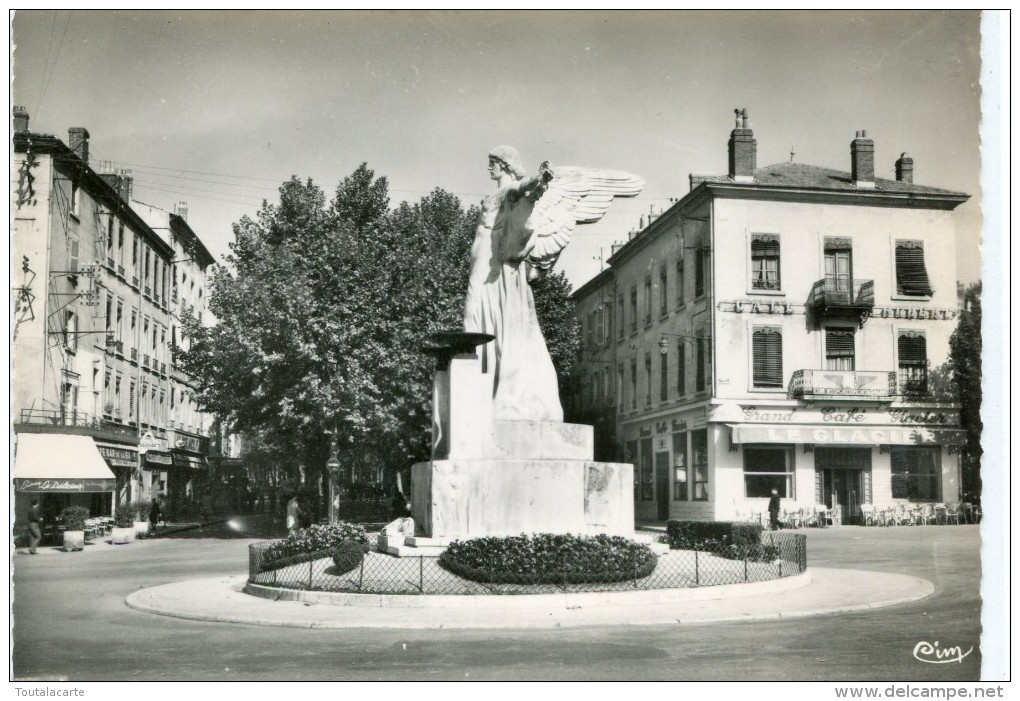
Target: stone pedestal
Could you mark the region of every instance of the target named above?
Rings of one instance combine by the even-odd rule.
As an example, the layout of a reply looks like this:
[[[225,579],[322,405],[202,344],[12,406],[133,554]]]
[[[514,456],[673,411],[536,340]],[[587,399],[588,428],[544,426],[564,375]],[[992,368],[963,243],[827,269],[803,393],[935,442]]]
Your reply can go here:
[[[432,460],[412,467],[412,512],[416,523],[430,545],[472,537],[518,535],[522,533],[552,533],[633,535],[633,465],[595,462],[592,426],[540,421],[495,421],[492,417],[493,384],[491,375],[482,372],[481,360],[474,347],[492,338],[479,334],[444,334],[440,343],[425,350],[437,358],[434,391]]]

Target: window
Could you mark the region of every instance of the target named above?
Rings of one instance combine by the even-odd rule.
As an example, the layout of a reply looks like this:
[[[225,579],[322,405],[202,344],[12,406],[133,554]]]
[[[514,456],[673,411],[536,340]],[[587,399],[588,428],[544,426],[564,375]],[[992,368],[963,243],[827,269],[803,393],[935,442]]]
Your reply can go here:
[[[135,407],[136,385],[135,381],[131,380],[129,384],[129,406],[128,419],[131,420],[135,417]]]
[[[80,201],[81,197],[79,184],[76,182],[72,182],[69,206],[69,211],[76,219],[79,215],[80,211]]]
[[[640,440],[640,469],[641,499],[647,501],[653,499],[653,490],[654,486],[653,481],[653,461],[652,438],[645,438]]]
[[[624,376],[625,372],[624,365],[620,364],[618,367],[617,388],[617,401],[620,413],[624,413]]]
[[[624,462],[634,465],[636,471],[638,458],[638,445],[637,441],[629,441],[625,443]],[[640,481],[636,473],[633,480],[634,490],[634,498],[637,499],[640,497]]]
[[[104,413],[108,418],[112,413],[113,409],[113,405],[110,393],[112,375],[110,370],[106,370],[104,377],[104,391],[103,395],[104,403]]]
[[[704,295],[706,289],[707,279],[706,263],[707,253],[700,245],[696,248],[695,263],[695,298],[700,297]]]
[[[782,348],[782,333],[780,327],[754,327],[752,344],[753,386],[757,388],[779,388],[783,387]]]
[[[677,352],[677,390],[679,396],[683,396],[686,392],[686,339],[681,339],[678,341]]]
[[[124,226],[122,222],[119,227],[117,247],[117,260],[118,264],[123,265],[124,259]]]
[[[65,425],[72,425],[76,424],[77,414],[78,394],[77,375],[65,372],[63,375],[60,389],[61,397],[60,396],[61,417]]]
[[[826,332],[826,370],[851,371],[855,369],[855,336],[853,328],[828,328]]]
[[[594,312],[589,312],[584,319],[585,339],[585,346],[584,351],[590,353],[594,348]]]
[[[926,339],[923,332],[911,330],[899,332],[897,348],[898,360],[898,377],[900,393],[904,395],[927,395],[927,364]]]
[[[660,356],[660,401],[667,401],[668,389],[667,385],[668,379],[668,354],[662,353]]]
[[[826,237],[824,247],[825,291],[830,295],[836,294],[841,303],[850,304],[853,300],[852,259],[852,243],[850,239],[845,237]]]
[[[138,261],[138,252],[139,242],[137,234],[132,234],[132,268],[133,272],[137,273]]]
[[[753,234],[751,244],[751,284],[753,290],[780,290],[780,243],[779,236],[771,234]]]
[[[68,241],[68,257],[69,255],[68,271],[72,273],[77,273],[79,270],[80,246],[79,239],[76,234],[69,234]]]
[[[637,406],[637,366],[636,359],[631,359],[631,366],[630,394],[631,402],[631,409],[634,410]]]
[[[646,275],[644,285],[645,307],[645,324],[647,325],[651,323],[652,317],[652,284],[651,275]]]
[[[625,338],[624,315],[624,297],[620,295],[617,301],[617,315],[618,337],[621,341]]]
[[[122,376],[118,373],[115,379],[114,392],[114,407],[113,411],[115,418],[120,418],[121,414],[121,394]]]
[[[638,308],[637,297],[637,290],[636,286],[632,286],[630,294],[631,300],[630,299],[631,315],[631,331],[636,333],[637,327],[637,312]]]
[[[760,446],[744,445],[743,450],[743,463],[745,496],[749,498],[770,498],[772,488],[776,490],[781,498],[795,498],[793,476],[793,454],[791,446]]]
[[[687,432],[673,434],[674,485],[674,490],[673,499],[679,501],[686,501],[688,498],[688,470],[687,447]]]
[[[108,336],[112,330],[113,314],[113,294],[108,294],[106,299],[105,312],[105,324],[104,328]]]
[[[605,305],[600,304],[596,310],[595,315],[595,342],[598,347],[602,347],[605,343],[606,339],[605,326]]]
[[[143,279],[145,286],[148,287],[150,278],[150,252],[148,248],[144,248],[143,265],[144,263]]]
[[[65,313],[64,342],[63,344],[66,351],[72,353],[77,352],[78,326],[77,315],[75,311],[68,309]]]
[[[651,354],[646,352],[645,359],[645,374],[646,382],[645,405],[651,405],[652,389],[652,367]]]
[[[660,315],[666,315],[668,312],[668,298],[667,271],[666,264],[664,263],[660,265],[659,274],[659,285]]]
[[[685,302],[684,277],[684,259],[678,258],[676,266],[676,303],[678,308],[684,306]]]
[[[604,322],[604,332],[603,345],[609,345],[612,338],[612,325],[613,321],[612,316],[612,303],[608,302],[603,306]],[[202,290],[200,288],[200,299]]]
[[[706,363],[704,341],[700,336],[695,339],[696,367],[695,388],[696,392],[700,392],[704,391],[706,387],[705,378]]]
[[[941,502],[941,471],[939,447],[892,446],[890,450],[892,493],[892,498],[924,502]]]
[[[123,338],[123,302],[118,299],[116,313],[116,323],[115,330],[118,341]]]
[[[896,276],[896,291],[897,295],[916,296],[931,296],[933,291],[930,284],[925,265],[923,241],[896,241],[895,248]]]
[[[693,478],[693,501],[707,501],[709,497],[708,492],[708,454],[707,429],[691,431],[691,445]]]

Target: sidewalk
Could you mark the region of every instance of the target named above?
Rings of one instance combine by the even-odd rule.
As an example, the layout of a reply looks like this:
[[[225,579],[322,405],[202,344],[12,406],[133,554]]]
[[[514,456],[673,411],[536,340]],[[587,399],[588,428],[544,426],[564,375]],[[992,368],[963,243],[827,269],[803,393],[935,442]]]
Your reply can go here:
[[[123,548],[137,541],[155,540],[165,536],[196,529],[225,521],[227,518],[219,519],[213,518],[206,524],[191,521],[169,522],[157,528],[154,532],[150,530],[149,535],[141,539],[137,538],[130,544],[113,545],[110,534],[103,535],[85,543],[85,550],[75,552],[94,552],[106,550],[113,548]],[[46,554],[65,553],[62,543],[51,543],[38,545],[38,554]],[[15,554],[20,556],[29,554],[28,546],[15,548]]]
[[[508,628],[548,628],[603,625],[692,624],[802,617],[885,607],[919,600],[935,592],[932,583],[912,576],[868,571],[812,568],[806,574],[768,582],[700,588],[606,593],[583,593],[517,596],[419,596],[341,594],[258,588],[260,597],[245,593],[246,575],[236,575],[186,581],[135,591],[126,598],[128,607],[156,614],[201,621],[302,628],[395,628],[418,629],[463,628],[493,629]]]

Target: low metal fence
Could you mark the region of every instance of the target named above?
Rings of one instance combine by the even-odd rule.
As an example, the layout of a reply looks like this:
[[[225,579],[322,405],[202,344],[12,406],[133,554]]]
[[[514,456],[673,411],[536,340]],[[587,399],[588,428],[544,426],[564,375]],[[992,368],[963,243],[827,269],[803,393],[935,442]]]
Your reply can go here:
[[[773,580],[802,573],[807,569],[806,535],[780,532],[764,532],[760,544],[741,547],[729,546],[725,551],[701,550],[672,550],[659,556],[650,573],[635,560],[633,572],[581,574],[568,555],[550,583],[524,584],[501,581],[498,573],[480,572],[482,581],[469,580],[446,570],[435,556],[397,557],[371,549],[356,568],[347,572],[340,572],[328,553],[316,553],[304,562],[288,561],[282,565],[267,560],[266,553],[272,542],[255,543],[249,546],[249,582],[265,586],[305,590],[358,593],[452,595],[628,591],[700,587]],[[579,577],[589,581],[578,582]]]

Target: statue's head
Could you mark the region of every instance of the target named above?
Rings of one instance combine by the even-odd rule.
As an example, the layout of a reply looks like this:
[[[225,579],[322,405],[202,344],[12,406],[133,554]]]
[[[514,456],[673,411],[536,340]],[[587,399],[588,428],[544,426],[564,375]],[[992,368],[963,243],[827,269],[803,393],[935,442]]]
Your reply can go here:
[[[495,161],[517,180],[524,178],[526,171],[523,166],[518,151],[513,147],[504,145],[495,147],[490,151],[489,156],[490,162]]]

